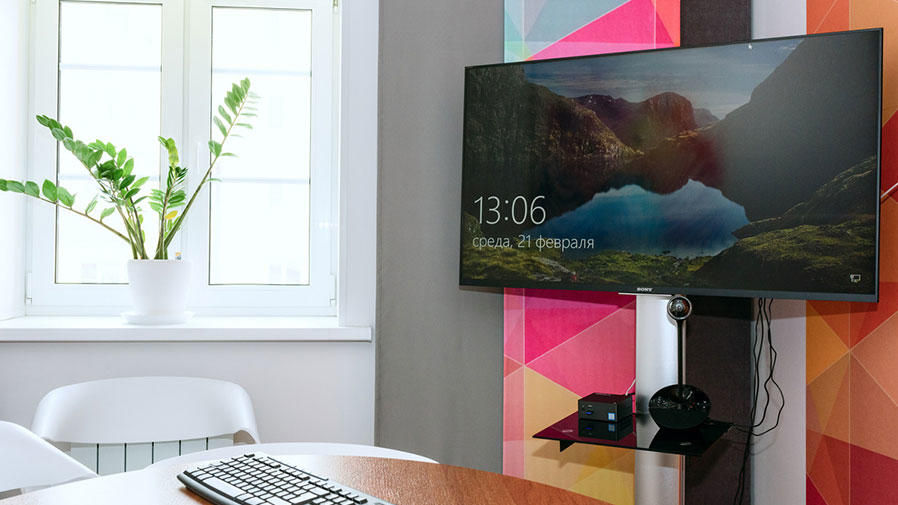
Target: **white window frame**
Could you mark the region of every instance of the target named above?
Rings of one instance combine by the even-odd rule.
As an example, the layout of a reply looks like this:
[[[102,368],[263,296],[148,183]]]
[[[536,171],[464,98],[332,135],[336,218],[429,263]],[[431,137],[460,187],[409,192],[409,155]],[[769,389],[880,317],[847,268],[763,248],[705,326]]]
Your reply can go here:
[[[192,169],[188,188],[192,193],[209,156],[206,144],[211,131],[211,109],[222,97],[209,97],[211,85],[211,24],[213,7],[238,7],[311,10],[313,27],[312,92],[312,150],[310,206],[310,284],[301,286],[254,285],[209,285],[209,188],[203,189],[171,251],[182,251],[192,262],[190,308],[201,315],[266,315],[281,316],[338,315],[337,298],[338,239],[339,134],[339,64],[340,21],[332,0],[80,0],[103,3],[138,3],[162,5],[162,134],[177,139],[183,162]],[[116,314],[129,307],[129,296],[125,285],[55,284],[56,209],[40,202],[29,201],[29,272],[26,276],[27,315],[93,315]],[[57,115],[59,0],[36,0],[32,7],[29,145],[29,180],[56,179],[56,141],[32,119],[37,114]]]

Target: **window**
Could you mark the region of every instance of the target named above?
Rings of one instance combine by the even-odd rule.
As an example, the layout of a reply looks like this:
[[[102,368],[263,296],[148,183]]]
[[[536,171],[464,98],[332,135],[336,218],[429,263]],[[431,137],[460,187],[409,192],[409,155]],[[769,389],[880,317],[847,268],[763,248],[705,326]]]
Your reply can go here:
[[[156,136],[173,137],[178,143],[182,165],[190,167],[190,194],[212,159],[206,144],[218,127],[210,119],[232,83],[248,76],[260,101],[251,129],[229,139],[225,149],[238,157],[220,159],[214,172],[217,180],[204,188],[169,253],[179,252],[192,263],[191,305],[202,311],[232,313],[234,307],[272,313],[335,314],[337,218],[337,146],[336,11],[331,0],[134,0],[123,2],[88,0],[36,0],[32,41],[32,113],[56,117],[86,143],[98,139],[126,148],[135,161],[135,173],[155,181],[167,170],[167,158]],[[32,216],[30,313],[56,312],[64,307],[127,306],[125,263],[131,252],[120,239],[82,218],[34,201],[30,207]],[[59,148],[44,128],[33,122],[28,178],[55,180],[76,194],[76,206],[83,208],[95,193],[92,180],[73,155]],[[155,213],[145,208],[146,230],[156,229]]]

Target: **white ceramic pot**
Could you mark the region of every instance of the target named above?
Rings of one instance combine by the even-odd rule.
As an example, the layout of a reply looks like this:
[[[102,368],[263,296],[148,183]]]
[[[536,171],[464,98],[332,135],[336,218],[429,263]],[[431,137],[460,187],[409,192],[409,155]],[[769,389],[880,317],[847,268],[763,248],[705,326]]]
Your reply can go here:
[[[134,311],[123,315],[129,322],[139,324],[173,324],[185,322],[191,314],[186,309],[190,277],[190,262],[183,260],[132,260],[128,261],[127,268]]]

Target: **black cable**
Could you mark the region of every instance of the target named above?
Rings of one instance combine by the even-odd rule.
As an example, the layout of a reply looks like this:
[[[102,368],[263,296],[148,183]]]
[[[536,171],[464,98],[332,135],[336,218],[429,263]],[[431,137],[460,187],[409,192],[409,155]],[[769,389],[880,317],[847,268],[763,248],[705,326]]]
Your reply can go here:
[[[746,485],[745,480],[752,442],[752,437],[760,437],[776,429],[780,423],[785,404],[785,397],[782,389],[775,378],[775,372],[778,354],[773,345],[771,324],[772,320],[772,300],[758,299],[758,313],[755,322],[755,340],[752,344],[752,355],[754,362],[752,393],[749,425],[737,426],[737,430],[744,432],[746,437],[736,493],[734,497],[734,505],[741,505],[745,498]],[[765,395],[765,402],[760,418],[755,423],[761,386],[760,359],[763,354],[763,350],[765,339],[768,347],[768,372],[763,384]],[[755,429],[764,425],[767,419],[771,400],[771,385],[775,388],[781,399],[774,424],[769,428],[756,434]]]
[[[767,317],[767,338],[769,353],[769,367],[770,373],[766,382],[765,380],[765,391],[768,397],[769,402],[770,391],[766,388],[769,381],[776,389],[781,399],[780,405],[773,426],[759,433],[756,433],[755,436],[761,436],[770,432],[776,429],[780,422],[782,413],[785,406],[785,397],[782,389],[774,377],[774,373],[776,365],[778,354],[773,346],[772,339],[772,332],[770,326],[770,321],[771,317],[770,310],[771,306],[768,306]],[[772,304],[772,300],[769,302]]]
[[[763,319],[762,332],[756,335],[760,343],[759,347],[759,351],[756,357],[755,367],[757,371],[756,376],[756,380],[760,380],[760,359],[763,353],[763,347],[765,336],[770,336],[770,315],[768,311],[768,306],[765,300],[761,299],[759,304],[760,306],[759,317]],[[765,402],[760,419],[752,425],[752,429],[762,426],[766,420],[771,399],[768,386],[773,377],[773,361],[768,360],[768,375],[764,382]],[[764,334],[765,325],[767,335]],[[768,345],[771,350],[772,346]]]
[[[751,405],[748,425],[745,430],[745,442],[740,469],[737,481],[737,488],[734,496],[733,505],[740,505],[744,502],[745,479],[749,457],[758,397],[760,380],[759,357],[759,352],[755,348],[760,348],[757,343],[762,343],[761,339],[756,337],[752,342],[752,356],[754,364],[752,387]],[[757,315],[755,322],[755,336],[761,335],[763,320],[761,313],[763,305],[763,299],[759,299]]]

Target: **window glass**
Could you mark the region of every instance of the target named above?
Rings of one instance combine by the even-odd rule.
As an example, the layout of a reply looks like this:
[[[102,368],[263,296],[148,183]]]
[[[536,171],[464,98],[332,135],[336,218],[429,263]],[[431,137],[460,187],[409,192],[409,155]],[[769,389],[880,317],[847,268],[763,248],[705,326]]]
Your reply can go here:
[[[158,177],[160,158],[157,137],[160,133],[161,95],[161,5],[62,1],[59,14],[59,61],[58,116],[61,123],[72,128],[75,138],[89,143],[97,139],[113,143],[117,149],[127,148],[129,157],[136,159],[134,172],[138,177],[147,176]],[[127,281],[124,265],[131,252],[126,242],[81,217],[58,210],[56,260],[56,283],[123,283]],[[76,195],[76,208],[82,209],[98,191],[95,182],[75,157],[59,146],[58,183]],[[150,209],[144,208],[145,230],[156,230],[156,215]],[[123,230],[116,213],[104,221]],[[107,205],[101,200],[93,214],[97,215]]]
[[[252,91],[260,95],[257,116],[245,118],[253,130],[236,130],[242,137],[229,139],[223,149],[238,156],[219,159],[211,191],[209,284],[245,284],[300,285],[309,283],[311,84],[312,11],[244,8],[213,8],[212,67],[212,106],[217,108],[231,84],[244,77],[250,77]],[[216,126],[209,124],[214,138],[221,138]]]

